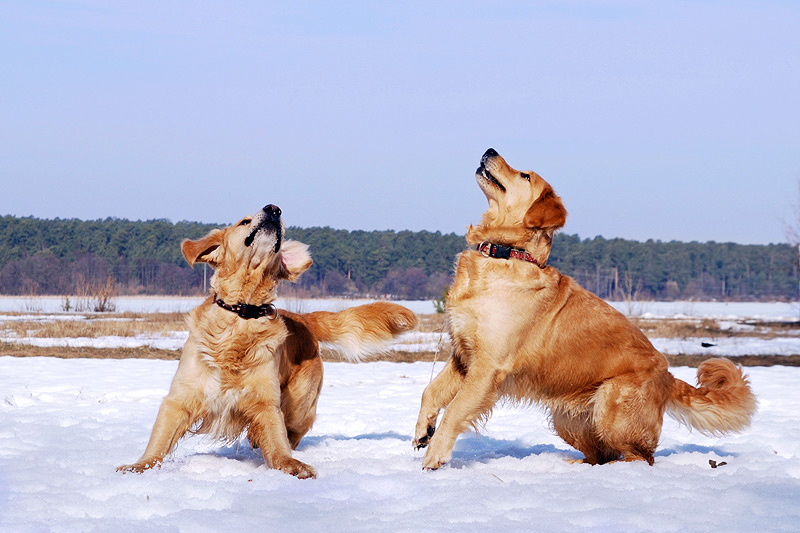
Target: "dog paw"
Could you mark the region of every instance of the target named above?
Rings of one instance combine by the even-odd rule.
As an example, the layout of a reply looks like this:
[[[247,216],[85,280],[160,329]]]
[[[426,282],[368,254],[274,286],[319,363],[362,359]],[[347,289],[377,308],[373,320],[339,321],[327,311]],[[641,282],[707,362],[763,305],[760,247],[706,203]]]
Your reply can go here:
[[[316,470],[311,466],[293,458],[288,458],[283,460],[280,464],[275,466],[277,469],[285,473],[295,476],[299,479],[315,479],[317,475]]]
[[[424,470],[435,470],[446,464],[450,460],[452,449],[451,445],[449,449],[439,437],[431,440],[430,446],[425,455],[422,466]]]
[[[428,445],[435,432],[435,427],[431,425],[426,428],[426,434],[418,437],[414,440],[413,445],[417,450],[424,448]]]
[[[427,471],[436,470],[440,468],[445,465],[448,461],[450,457],[442,457],[435,454],[431,454],[429,449],[429,451],[424,458],[422,468]]]
[[[152,460],[150,461],[141,461],[133,464],[127,465],[122,465],[116,468],[116,472],[127,473],[141,473],[148,469],[152,468],[155,466],[160,466],[160,461],[156,460]]]

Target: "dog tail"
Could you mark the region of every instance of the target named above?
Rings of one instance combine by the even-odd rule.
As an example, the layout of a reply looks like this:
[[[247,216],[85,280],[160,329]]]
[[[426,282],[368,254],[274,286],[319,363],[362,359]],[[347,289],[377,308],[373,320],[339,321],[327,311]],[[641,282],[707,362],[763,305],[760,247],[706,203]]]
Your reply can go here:
[[[666,406],[668,414],[680,422],[695,429],[708,436],[719,436],[723,434],[740,431],[748,427],[756,410],[757,402],[747,379],[743,374],[740,366],[734,365],[728,358],[708,359],[700,365],[697,372],[698,387],[696,388],[679,379],[674,379],[671,394]]]
[[[339,312],[318,311],[303,315],[304,320],[320,342],[323,347],[334,349],[350,361],[360,361],[363,357],[384,351],[391,340],[399,334],[414,329],[417,324],[417,316],[411,310],[396,304],[384,302],[373,303],[349,308]]]

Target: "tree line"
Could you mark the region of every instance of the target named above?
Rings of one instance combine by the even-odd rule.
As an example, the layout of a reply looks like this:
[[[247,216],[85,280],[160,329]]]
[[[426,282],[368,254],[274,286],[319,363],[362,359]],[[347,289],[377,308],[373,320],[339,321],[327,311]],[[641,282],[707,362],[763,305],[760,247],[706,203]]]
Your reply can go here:
[[[111,218],[92,221],[0,216],[0,294],[77,294],[113,284],[117,294],[196,294],[203,291],[212,270],[200,265],[190,269],[181,255],[179,243],[185,238],[198,238],[219,225],[161,220],[133,221]],[[798,298],[798,259],[796,249],[788,244],[744,245],[731,243],[638,241],[605,238],[581,239],[576,235],[556,234],[549,263],[604,299],[670,299],[790,300]],[[308,243],[315,263],[296,285],[284,285],[282,293],[313,297],[330,296],[390,296],[411,299],[438,298],[451,279],[455,255],[466,247],[463,235],[423,231],[352,231],[323,228],[288,227],[286,237]]]

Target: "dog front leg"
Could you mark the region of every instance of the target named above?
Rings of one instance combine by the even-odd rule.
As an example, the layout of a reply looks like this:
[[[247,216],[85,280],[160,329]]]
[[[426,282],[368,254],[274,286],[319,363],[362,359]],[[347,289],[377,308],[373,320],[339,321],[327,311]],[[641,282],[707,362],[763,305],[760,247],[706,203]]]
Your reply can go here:
[[[186,407],[185,401],[167,397],[162,401],[146,450],[138,462],[128,465],[121,465],[116,471],[140,473],[152,467],[160,465],[163,460],[173,449],[179,440],[189,429],[195,420],[191,414],[191,410]]]
[[[276,469],[297,477],[301,479],[316,478],[316,472],[314,468],[296,459],[291,456],[291,446],[289,441],[282,411],[277,403],[269,402],[253,408],[257,414],[253,417],[248,430],[248,438],[261,449],[266,465],[270,468]]]
[[[425,389],[422,396],[421,406],[415,431],[414,448],[419,449],[427,446],[436,429],[436,423],[441,409],[446,407],[453,399],[464,381],[464,377],[455,364],[452,357],[443,369]]]
[[[450,460],[454,444],[459,434],[469,429],[479,417],[490,411],[497,399],[497,389],[500,382],[504,379],[505,375],[494,368],[483,368],[476,365],[470,368],[463,381],[462,385],[446,409],[442,419],[441,425],[430,440],[430,444],[423,461],[423,468],[427,470],[437,469]]]

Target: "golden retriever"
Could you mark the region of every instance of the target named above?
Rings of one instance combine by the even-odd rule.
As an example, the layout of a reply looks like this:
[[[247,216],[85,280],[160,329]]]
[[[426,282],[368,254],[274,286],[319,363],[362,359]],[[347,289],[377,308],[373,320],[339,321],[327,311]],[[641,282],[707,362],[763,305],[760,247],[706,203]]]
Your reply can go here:
[[[486,420],[498,399],[537,403],[549,409],[552,427],[559,436],[583,454],[588,464],[641,460],[653,464],[665,410],[676,419],[707,434],[734,432],[748,427],[757,403],[741,370],[727,359],[706,360],[698,369],[698,389],[670,375],[667,362],[640,330],[605,302],[547,264],[554,232],[565,224],[567,212],[551,186],[535,172],[515,170],[492,148],[483,155],[475,178],[490,204],[479,225],[467,228],[468,249],[458,256],[454,281],[447,295],[447,313],[454,354],[423,394],[414,443],[417,448],[428,446],[423,462],[424,469],[438,469],[450,459],[457,435],[482,420]],[[440,410],[445,409],[438,430],[436,425]]]
[[[118,467],[118,471],[137,472],[159,465],[185,433],[204,433],[231,442],[246,431],[250,444],[260,448],[267,466],[303,478],[316,477],[314,468],[292,457],[291,452],[313,425],[323,374],[318,342],[325,342],[343,348],[350,359],[376,351],[396,335],[416,327],[416,315],[402,306],[381,302],[351,308],[337,313],[317,312],[302,315],[276,309],[273,303],[280,280],[294,281],[313,263],[305,244],[285,239],[280,208],[269,206],[227,228],[214,230],[202,239],[182,242],[182,253],[189,263],[206,262],[215,268],[211,281],[212,293],[188,318],[189,335],[168,394],[161,404],[146,450],[137,463]]]

